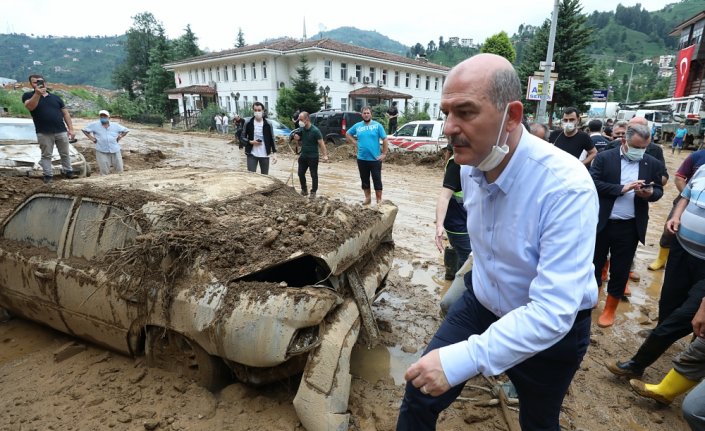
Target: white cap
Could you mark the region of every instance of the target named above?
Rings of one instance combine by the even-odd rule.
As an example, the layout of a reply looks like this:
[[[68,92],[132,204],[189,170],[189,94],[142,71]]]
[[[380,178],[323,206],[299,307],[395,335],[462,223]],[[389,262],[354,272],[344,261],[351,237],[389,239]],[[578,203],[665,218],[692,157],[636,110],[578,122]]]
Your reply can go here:
[[[99,112],[99,116],[104,115],[110,117],[110,113],[106,110],[100,110]]]

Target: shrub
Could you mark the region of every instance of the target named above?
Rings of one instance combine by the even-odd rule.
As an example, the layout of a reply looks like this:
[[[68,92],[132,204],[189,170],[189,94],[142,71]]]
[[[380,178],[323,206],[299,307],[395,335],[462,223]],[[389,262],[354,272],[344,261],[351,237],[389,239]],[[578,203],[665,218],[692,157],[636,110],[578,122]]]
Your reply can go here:
[[[4,89],[0,89],[0,106],[6,109],[9,115],[16,116],[29,116],[30,114],[29,110],[25,107],[21,99],[23,92],[15,90],[9,91]]]

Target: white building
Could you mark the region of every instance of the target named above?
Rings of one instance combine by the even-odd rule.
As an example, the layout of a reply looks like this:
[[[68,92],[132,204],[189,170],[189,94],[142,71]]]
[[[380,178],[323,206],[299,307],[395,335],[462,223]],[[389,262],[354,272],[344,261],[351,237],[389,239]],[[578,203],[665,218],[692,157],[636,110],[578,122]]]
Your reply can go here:
[[[244,106],[249,106],[256,101],[262,102],[270,113],[276,113],[276,102],[279,88],[292,87],[292,78],[297,78],[301,55],[305,55],[312,70],[310,79],[327,91],[327,108],[344,110],[360,110],[363,106],[398,101],[401,109],[408,103],[417,103],[420,108],[428,103],[430,116],[438,115],[442,87],[449,68],[422,60],[418,60],[326,39],[301,41],[288,38],[204,55],[166,64],[163,68],[174,73],[177,88],[167,91],[170,98],[179,100],[179,109],[182,116],[185,111],[198,111],[209,103],[215,102],[228,112],[235,113]]]
[[[675,60],[675,56],[673,55],[663,55],[659,57],[659,66],[660,68],[664,68],[671,67],[671,63]]]

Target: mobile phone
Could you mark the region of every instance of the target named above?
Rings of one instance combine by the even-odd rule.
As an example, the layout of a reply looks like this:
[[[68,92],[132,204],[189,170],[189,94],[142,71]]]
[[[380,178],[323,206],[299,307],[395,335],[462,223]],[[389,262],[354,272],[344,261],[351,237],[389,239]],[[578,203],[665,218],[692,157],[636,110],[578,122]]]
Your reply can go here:
[[[262,142],[262,140],[260,139],[256,139],[257,142]]]
[[[46,82],[42,79],[37,79],[36,83],[38,87],[44,87],[45,83]]]

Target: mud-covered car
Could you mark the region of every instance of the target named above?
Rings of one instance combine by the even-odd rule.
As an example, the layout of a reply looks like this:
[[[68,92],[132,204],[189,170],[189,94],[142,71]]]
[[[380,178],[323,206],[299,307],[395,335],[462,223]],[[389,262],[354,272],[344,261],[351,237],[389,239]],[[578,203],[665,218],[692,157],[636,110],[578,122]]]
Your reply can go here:
[[[383,285],[393,260],[392,226],[398,209],[385,201],[376,211],[325,199],[307,200],[273,177],[254,174],[185,168],[153,170],[42,185],[31,191],[4,219],[0,228],[0,308],[86,340],[129,355],[146,355],[148,364],[179,372],[212,389],[220,386],[224,372],[252,385],[272,382],[304,371],[294,403],[300,419],[307,430],[348,428],[347,404],[350,387],[349,356],[363,325],[370,340],[376,330],[370,304]]]
[[[43,172],[39,162],[41,158],[41,151],[38,144],[34,125],[32,119],[16,118],[0,118],[0,175],[7,176],[17,176],[42,177]],[[69,153],[73,172],[80,176],[86,176],[90,173],[89,166],[84,157],[73,145],[69,144]],[[52,173],[56,176],[60,175],[62,170],[60,156],[57,148],[55,147],[52,156]]]

